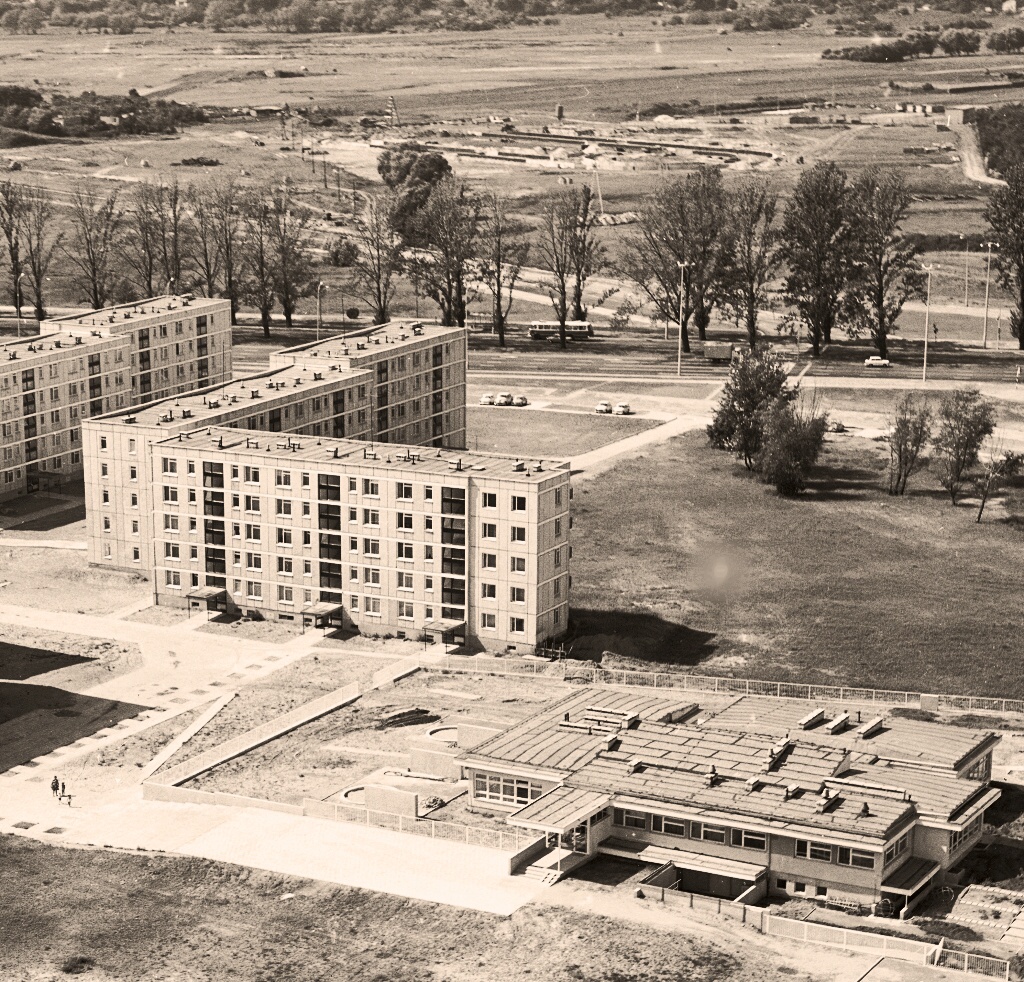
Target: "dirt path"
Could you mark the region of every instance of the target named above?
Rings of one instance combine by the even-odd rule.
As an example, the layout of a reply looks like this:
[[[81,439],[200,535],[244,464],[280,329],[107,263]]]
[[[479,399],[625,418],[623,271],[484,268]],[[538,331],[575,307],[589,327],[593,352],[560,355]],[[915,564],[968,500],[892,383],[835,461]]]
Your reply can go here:
[[[962,164],[963,174],[970,180],[989,185],[1005,186],[1005,181],[989,176],[978,141],[976,132],[973,126],[969,124],[951,124],[951,130],[957,134]]]

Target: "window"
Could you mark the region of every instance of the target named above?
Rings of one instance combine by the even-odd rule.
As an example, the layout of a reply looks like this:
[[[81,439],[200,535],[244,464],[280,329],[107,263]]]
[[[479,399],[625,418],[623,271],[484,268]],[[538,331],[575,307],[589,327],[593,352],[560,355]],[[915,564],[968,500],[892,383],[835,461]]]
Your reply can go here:
[[[433,588],[433,577],[424,577],[424,590],[428,592],[432,592]]]
[[[560,518],[556,518],[554,524],[554,533],[556,537],[561,537],[562,533],[562,523]]]
[[[482,503],[482,507],[487,508],[497,508],[497,497],[496,493],[490,492],[485,492],[481,494]]]
[[[312,576],[312,567],[311,560],[307,559],[303,561],[303,576]]]
[[[494,775],[475,773],[473,798],[511,805],[524,805],[540,797],[544,789],[538,784],[527,780]]]
[[[553,553],[553,561],[555,567],[560,567],[562,558],[561,553],[561,549],[555,549]]]
[[[826,897],[829,889],[825,886],[817,885],[815,888],[815,897]]]
[[[162,474],[173,474],[177,473],[177,460],[172,458],[162,458]]]
[[[908,831],[886,846],[884,854],[884,865],[888,865],[905,852],[909,848],[910,832]]]
[[[348,491],[351,493],[355,493],[357,490],[357,479],[351,476],[348,480]]]
[[[526,531],[525,527],[517,526],[512,526],[510,530],[510,540],[514,543],[525,543],[526,539]]]
[[[963,845],[980,833],[982,826],[982,816],[978,816],[964,828],[950,832],[949,837],[949,852],[952,854],[962,848]]]
[[[108,489],[102,489],[101,496],[102,504],[109,504],[110,500],[110,493]]]
[[[645,813],[626,809],[615,808],[613,811],[613,824],[621,827],[638,829],[643,830],[647,830],[647,816]]]
[[[496,599],[496,584],[492,583],[481,583],[481,599]]]
[[[400,542],[397,545],[397,558],[400,560],[411,560],[414,558],[413,553],[413,544]]]
[[[163,498],[164,502],[173,503],[178,503],[178,490],[176,487],[164,485],[163,490]]]
[[[826,843],[804,840],[796,840],[795,844],[794,855],[798,858],[811,859],[826,862],[831,862],[832,858],[832,846]]]
[[[107,437],[101,435],[100,440],[100,450],[107,450]]]
[[[276,499],[276,516],[292,516],[292,504],[291,500],[285,499]]]
[[[401,619],[413,619],[414,615],[414,606],[412,602],[404,601],[398,601],[398,617]]]
[[[380,615],[380,598],[376,596],[366,596],[364,599],[364,612],[373,615]]]
[[[838,864],[846,866],[868,869],[873,869],[875,865],[875,855],[867,851],[853,848],[839,847],[837,859]]]
[[[292,586],[278,585],[278,598],[279,602],[287,604],[293,604],[293,590]]]
[[[260,513],[260,500],[258,496],[246,495],[244,499],[246,512],[255,513]]]
[[[512,587],[510,590],[510,602],[515,603],[521,603],[525,604],[526,600],[525,592],[525,588],[519,587]]]
[[[514,617],[510,617],[510,633],[525,633],[525,622],[524,618]]]
[[[731,844],[736,847],[765,851],[767,844],[767,836],[763,833],[753,832],[740,829],[733,829],[731,832]]]
[[[380,556],[380,543],[378,539],[363,538],[363,554],[369,556]]]
[[[687,834],[685,821],[667,816],[652,815],[651,820],[651,830],[655,832],[683,837]]]
[[[481,530],[481,537],[484,539],[497,539],[497,525],[493,523],[482,523]]]
[[[252,541],[256,542],[261,541],[261,529],[259,525],[245,524],[245,537],[247,541]]]
[[[412,484],[400,482],[396,484],[396,498],[402,500],[407,500],[412,499],[413,493]]]
[[[247,599],[254,600],[262,600],[262,585],[260,582],[252,581],[246,581],[246,593]]]
[[[293,541],[293,534],[291,529],[278,527],[276,533],[277,543],[283,545],[291,545]]]
[[[492,613],[481,613],[481,628],[492,630],[496,628],[496,615]]]
[[[563,493],[561,488],[556,488],[554,494],[554,501],[556,507],[561,507],[563,498]]]
[[[291,472],[284,470],[275,470],[275,485],[278,487],[291,487]]]
[[[424,548],[424,561],[433,561],[433,545],[425,545]]]
[[[690,822],[690,830],[691,838],[724,844],[726,841],[727,830],[722,827],[707,824],[699,822]]]
[[[496,569],[497,565],[497,557],[495,554],[483,553],[481,556],[481,564],[483,569]]]
[[[413,573],[399,572],[397,574],[397,589],[402,590],[413,590]]]
[[[180,577],[181,575],[179,571],[175,570],[165,570],[165,585],[173,589],[180,589],[181,584]]]
[[[992,754],[990,753],[978,759],[965,774],[966,779],[986,783],[991,779],[991,772]]]
[[[380,526],[379,513],[377,510],[369,509],[363,509],[363,524],[365,525]]]
[[[431,532],[433,528],[433,521],[432,517],[428,516],[424,518],[424,528],[426,532]]]
[[[164,529],[167,531],[173,531],[177,532],[179,529],[179,520],[177,515],[165,514],[164,517]]]
[[[176,543],[165,542],[164,545],[164,555],[165,559],[177,560],[180,559],[180,546]]]
[[[512,557],[511,559],[510,566],[511,572],[516,573],[526,573],[526,561],[525,557]]]
[[[244,466],[244,481],[247,483],[259,483],[260,479],[259,467]]]
[[[380,568],[368,567],[363,569],[363,582],[369,585],[380,586]]]
[[[433,500],[433,487],[424,487],[424,496],[425,500]]]
[[[396,516],[396,520],[397,528],[400,530],[412,531],[413,527],[413,517],[411,513],[405,513],[399,512]]]
[[[372,496],[376,497],[379,496],[379,486],[378,482],[367,479],[363,479],[363,495]]]
[[[293,575],[293,558],[280,556],[277,559],[277,569],[280,574],[289,576]]]
[[[526,510],[526,497],[514,495],[511,498],[511,509],[514,513],[516,511],[525,512]]]
[[[350,609],[353,611],[358,611],[359,607],[359,597],[355,595],[350,596]]]

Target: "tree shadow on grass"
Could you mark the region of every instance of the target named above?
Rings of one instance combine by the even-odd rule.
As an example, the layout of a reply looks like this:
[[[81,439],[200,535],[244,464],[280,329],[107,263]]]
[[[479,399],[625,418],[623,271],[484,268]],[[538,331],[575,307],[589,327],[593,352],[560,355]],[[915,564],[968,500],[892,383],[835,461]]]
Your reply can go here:
[[[815,468],[807,487],[801,496],[808,500],[827,501],[837,501],[862,499],[867,495],[881,490],[880,481],[883,475],[877,469],[856,465],[836,466],[826,463]]]
[[[606,650],[627,658],[636,657],[653,663],[694,666],[716,653],[715,634],[668,621],[651,612],[573,609],[569,635],[562,642],[572,658],[600,662]]]
[[[93,658],[36,648],[0,641],[0,679],[5,679],[21,681],[57,670],[94,661]]]

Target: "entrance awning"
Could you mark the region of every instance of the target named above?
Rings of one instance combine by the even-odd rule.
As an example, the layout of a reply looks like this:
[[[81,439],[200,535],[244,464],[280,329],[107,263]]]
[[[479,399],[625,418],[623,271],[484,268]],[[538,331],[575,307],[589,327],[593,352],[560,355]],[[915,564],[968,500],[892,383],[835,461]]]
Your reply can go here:
[[[324,601],[312,604],[301,612],[303,617],[326,618],[336,615],[344,610],[344,605]]]
[[[192,588],[186,598],[193,600],[208,601],[224,599],[227,597],[227,590],[222,588],[207,586]]]
[[[464,630],[466,625],[465,620],[447,619],[435,619],[427,622],[424,626],[423,631],[445,633],[449,633]]]
[[[898,869],[888,876],[881,884],[882,891],[910,896],[915,893],[939,872],[939,863],[922,858],[913,858],[905,863]]]
[[[507,817],[507,821],[518,826],[541,831],[563,833],[568,832],[607,806],[611,799],[609,794],[568,787],[557,787]]]
[[[605,839],[598,848],[600,853],[635,859],[643,862],[660,865],[670,862],[678,868],[705,872],[746,881],[755,882],[768,872],[766,866],[710,855],[651,845],[637,840]]]

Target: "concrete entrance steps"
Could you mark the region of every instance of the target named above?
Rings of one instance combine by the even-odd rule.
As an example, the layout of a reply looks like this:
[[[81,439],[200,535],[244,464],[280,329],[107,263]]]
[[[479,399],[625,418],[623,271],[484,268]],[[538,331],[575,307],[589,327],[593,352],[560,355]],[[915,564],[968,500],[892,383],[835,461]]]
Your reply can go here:
[[[551,849],[540,857],[524,871],[524,876],[538,881],[546,885],[552,885],[573,870],[584,864],[591,857],[561,847]]]
[[[1023,910],[1015,916],[1000,939],[1002,942],[1011,946],[1018,951],[1024,950],[1024,910]]]

